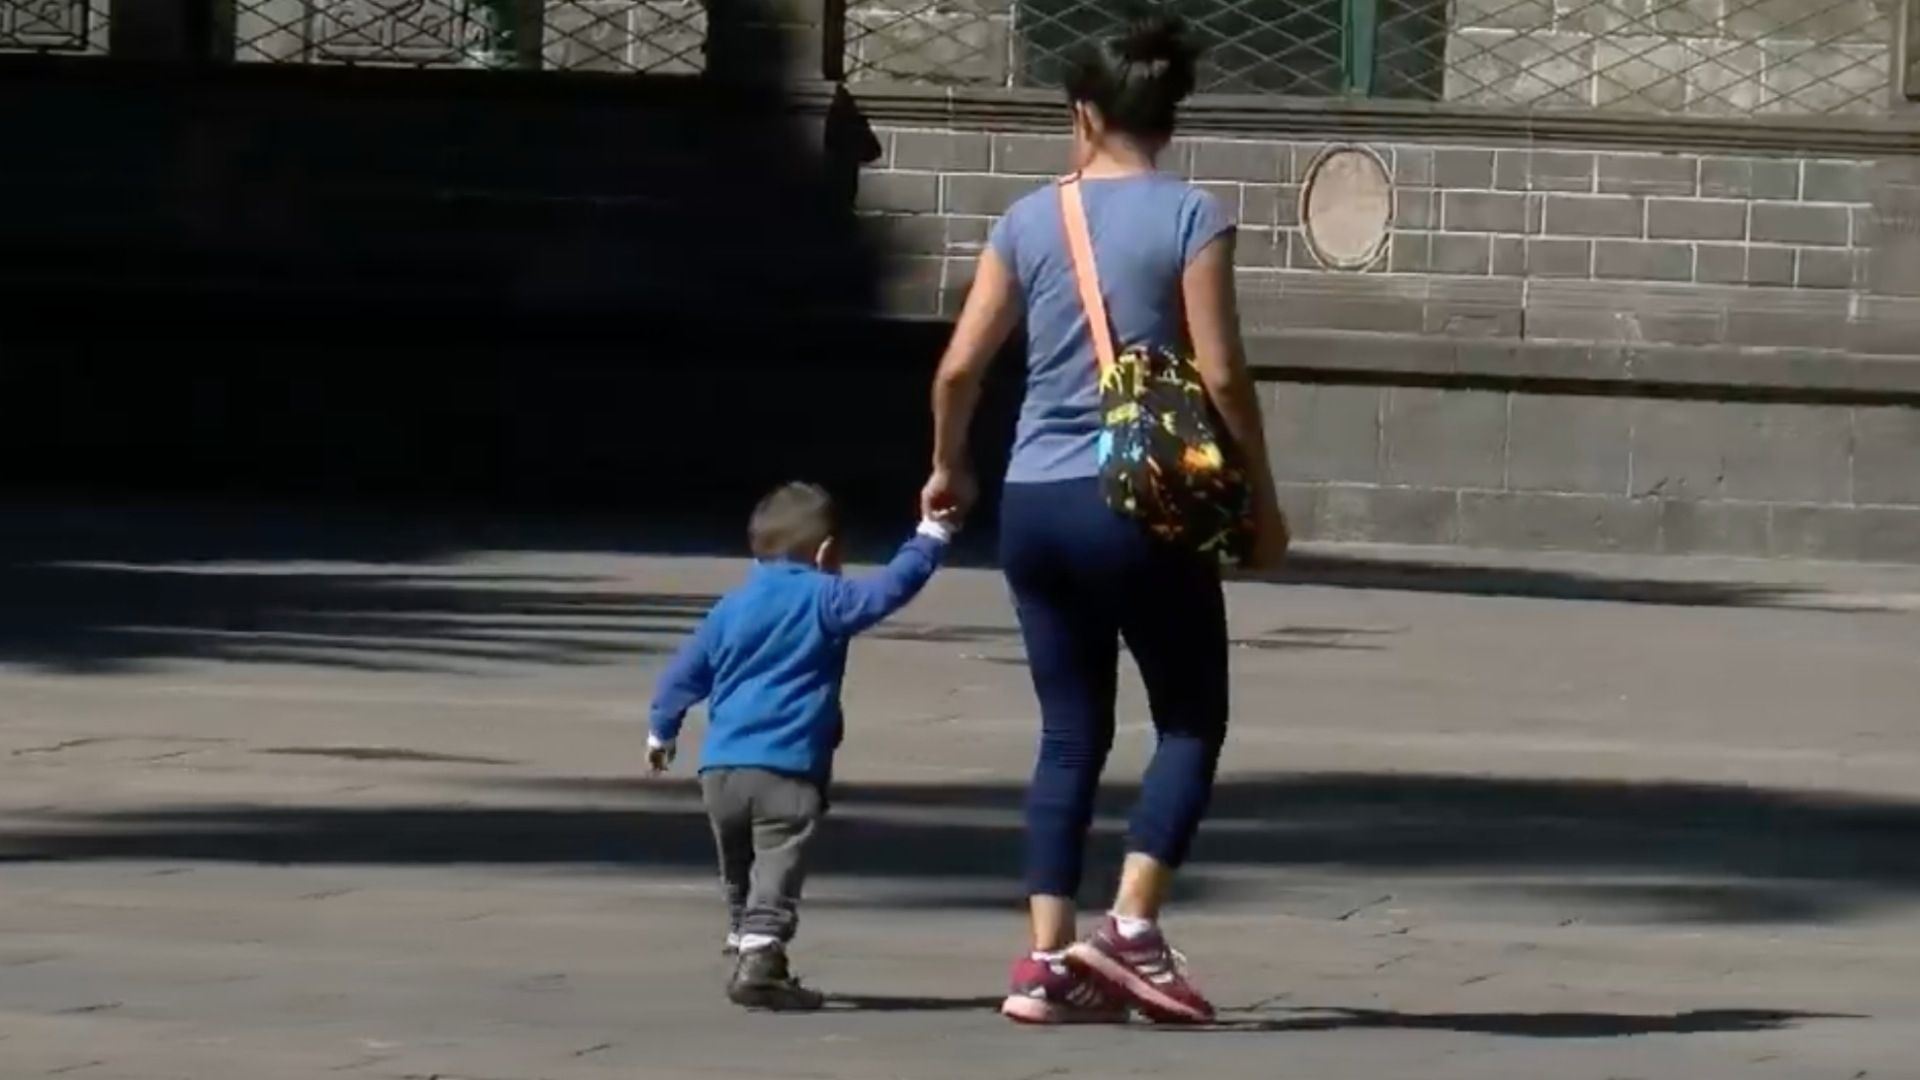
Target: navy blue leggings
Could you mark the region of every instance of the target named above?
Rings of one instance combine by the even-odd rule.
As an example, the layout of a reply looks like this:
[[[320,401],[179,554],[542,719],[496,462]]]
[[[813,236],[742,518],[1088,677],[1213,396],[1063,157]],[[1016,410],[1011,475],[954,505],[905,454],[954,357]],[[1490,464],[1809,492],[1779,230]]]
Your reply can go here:
[[[1029,894],[1072,897],[1078,892],[1095,795],[1114,734],[1119,645],[1123,638],[1142,675],[1158,740],[1129,824],[1128,848],[1176,867],[1183,862],[1208,804],[1228,717],[1227,634],[1218,566],[1210,560],[1154,541],[1139,526],[1107,509],[1095,479],[1007,485],[1002,510],[1001,558],[1015,601],[1043,721],[1038,758],[1026,803],[1026,880]]]

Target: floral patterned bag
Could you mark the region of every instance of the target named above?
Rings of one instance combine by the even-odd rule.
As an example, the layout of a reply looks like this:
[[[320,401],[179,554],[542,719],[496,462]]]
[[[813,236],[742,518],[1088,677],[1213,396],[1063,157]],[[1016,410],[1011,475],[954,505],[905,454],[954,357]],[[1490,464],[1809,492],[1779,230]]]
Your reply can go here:
[[[1100,285],[1080,180],[1077,174],[1059,182],[1061,205],[1076,282],[1095,346],[1098,368],[1102,430],[1098,442],[1102,492],[1110,509],[1140,521],[1157,538],[1229,561],[1245,558],[1254,534],[1253,500],[1238,453],[1211,404],[1195,360],[1187,350],[1166,343],[1142,342],[1118,351]]]

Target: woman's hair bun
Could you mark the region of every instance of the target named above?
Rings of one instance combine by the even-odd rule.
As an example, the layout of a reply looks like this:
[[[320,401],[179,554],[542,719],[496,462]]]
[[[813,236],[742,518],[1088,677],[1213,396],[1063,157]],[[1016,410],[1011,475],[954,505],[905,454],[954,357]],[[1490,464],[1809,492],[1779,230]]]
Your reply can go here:
[[[1116,51],[1127,60],[1138,63],[1166,62],[1171,66],[1190,66],[1197,57],[1197,50],[1188,42],[1186,23],[1172,13],[1156,12],[1133,19],[1122,32],[1112,40]]]
[[[1094,104],[1111,128],[1138,136],[1163,138],[1172,134],[1177,106],[1195,89],[1199,50],[1189,42],[1185,21],[1161,8],[1132,18],[1119,33],[1089,41],[1071,53],[1064,82],[1070,101]]]

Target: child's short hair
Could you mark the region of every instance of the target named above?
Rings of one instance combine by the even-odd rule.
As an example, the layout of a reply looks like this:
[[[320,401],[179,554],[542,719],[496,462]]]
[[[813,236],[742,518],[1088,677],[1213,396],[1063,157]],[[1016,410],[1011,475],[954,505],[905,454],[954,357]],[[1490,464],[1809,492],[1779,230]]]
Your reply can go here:
[[[837,516],[833,499],[825,489],[815,484],[795,482],[784,485],[762,498],[754,510],[749,523],[750,548],[755,558],[763,560],[789,559],[810,560],[823,544],[837,532]]]

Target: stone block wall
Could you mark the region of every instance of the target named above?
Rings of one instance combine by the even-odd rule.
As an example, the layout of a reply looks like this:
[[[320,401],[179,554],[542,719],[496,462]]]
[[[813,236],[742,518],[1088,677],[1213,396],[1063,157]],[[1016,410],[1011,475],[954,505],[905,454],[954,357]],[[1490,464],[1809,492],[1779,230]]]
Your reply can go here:
[[[1402,144],[1372,144],[1394,176],[1392,229],[1380,259],[1357,275],[1322,270],[1299,222],[1300,183],[1325,143],[1195,138],[1175,144],[1164,164],[1212,191],[1241,221],[1238,255],[1245,317],[1252,333],[1318,329],[1660,344],[1840,347],[1885,327],[1859,321],[1855,294],[1865,290],[1874,247],[1873,163],[1857,160]],[[894,129],[883,133],[886,153],[862,178],[859,205],[893,257],[898,310],[912,315],[951,315],[989,227],[1013,200],[1065,169],[1069,145],[1061,136]],[[1878,309],[1920,329],[1920,306],[1882,299]]]
[[[1634,552],[1920,561],[1920,307],[1888,235],[1913,231],[1889,211],[1891,165],[1857,157],[1400,140],[1366,144],[1393,176],[1393,220],[1381,258],[1359,273],[1322,269],[1302,233],[1299,192],[1322,141],[1193,136],[1175,144],[1165,164],[1210,189],[1240,217],[1239,282],[1251,356],[1260,372],[1274,465],[1302,534],[1309,538]],[[889,311],[911,318],[955,315],[994,217],[1065,166],[1065,138],[1035,133],[896,127],[881,130],[885,153],[862,177],[859,202],[866,226],[890,257],[882,288]]]
[[[1558,548],[1615,552],[1800,557],[1881,561],[1914,560],[1920,520],[1920,410],[1901,406],[1855,407],[1389,386],[1269,383],[1263,396],[1273,459],[1287,502],[1306,535],[1322,539],[1450,544],[1497,548]]]

